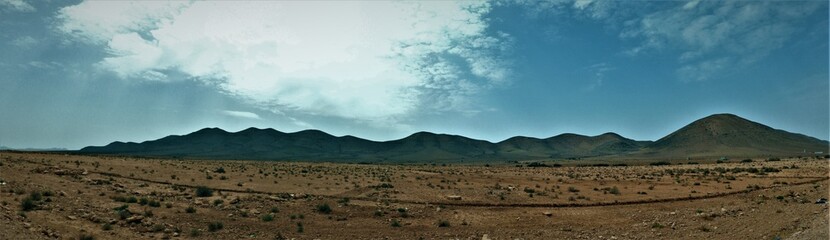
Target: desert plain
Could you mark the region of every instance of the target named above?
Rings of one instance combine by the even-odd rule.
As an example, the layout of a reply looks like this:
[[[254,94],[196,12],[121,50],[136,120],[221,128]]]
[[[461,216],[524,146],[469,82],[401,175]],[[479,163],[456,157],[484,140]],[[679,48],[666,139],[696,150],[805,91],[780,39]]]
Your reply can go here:
[[[821,157],[753,159],[731,159],[723,161],[644,163],[628,165],[605,164],[581,166],[577,162],[482,165],[404,164],[397,165],[216,160],[192,160],[72,155],[49,153],[0,152],[0,239],[593,239],[828,239],[828,205],[819,200],[828,198],[828,160]]]

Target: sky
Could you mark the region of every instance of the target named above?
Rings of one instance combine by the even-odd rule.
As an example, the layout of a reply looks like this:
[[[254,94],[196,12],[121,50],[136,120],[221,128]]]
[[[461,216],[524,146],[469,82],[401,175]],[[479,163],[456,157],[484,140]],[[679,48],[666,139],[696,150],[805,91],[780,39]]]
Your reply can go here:
[[[772,127],[830,140],[830,91],[828,69],[828,1],[556,1],[510,0],[459,2],[455,1],[250,1],[60,1],[0,0],[0,145],[15,148],[79,148],[119,141],[145,141],[215,126],[234,132],[250,127],[273,128],[287,133],[314,128],[339,136],[350,135],[378,141],[398,139],[419,131],[454,134],[496,142],[518,135],[544,138],[564,133],[591,135],[614,132],[635,140],[656,140],[695,120],[715,113],[732,113]]]

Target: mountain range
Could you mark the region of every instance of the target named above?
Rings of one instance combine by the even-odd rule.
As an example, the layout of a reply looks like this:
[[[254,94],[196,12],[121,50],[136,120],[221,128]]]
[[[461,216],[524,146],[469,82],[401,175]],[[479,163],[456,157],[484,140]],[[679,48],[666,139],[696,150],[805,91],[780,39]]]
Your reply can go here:
[[[730,114],[715,114],[696,121],[656,141],[638,141],[626,138],[615,133],[607,133],[596,136],[586,136],[568,133],[542,139],[522,136],[513,137],[497,143],[454,135],[419,132],[398,140],[386,141],[373,141],[351,136],[334,136],[318,130],[307,130],[291,133],[282,132],[272,129],[249,128],[238,132],[230,132],[217,128],[207,128],[182,136],[175,135],[141,143],[127,142],[114,142],[105,146],[85,147],[77,152],[84,154],[96,154],[204,159],[284,160],[347,162],[402,162],[413,163],[510,161],[544,159],[615,158],[683,158],[792,156],[828,152],[830,142],[803,135],[779,130]]]

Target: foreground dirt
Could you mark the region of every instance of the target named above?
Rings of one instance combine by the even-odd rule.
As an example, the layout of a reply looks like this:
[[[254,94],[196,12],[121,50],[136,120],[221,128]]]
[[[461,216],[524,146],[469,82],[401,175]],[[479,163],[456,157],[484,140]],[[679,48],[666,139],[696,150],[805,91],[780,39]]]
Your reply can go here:
[[[828,160],[790,159],[772,162],[756,158],[754,162],[659,166],[582,167],[537,168],[502,166],[375,165],[233,161],[188,161],[0,152],[0,239],[157,239],[180,238],[225,239],[507,239],[773,239],[828,239],[828,206],[814,202],[829,195]],[[200,185],[212,190],[212,196],[202,197],[195,195]]]

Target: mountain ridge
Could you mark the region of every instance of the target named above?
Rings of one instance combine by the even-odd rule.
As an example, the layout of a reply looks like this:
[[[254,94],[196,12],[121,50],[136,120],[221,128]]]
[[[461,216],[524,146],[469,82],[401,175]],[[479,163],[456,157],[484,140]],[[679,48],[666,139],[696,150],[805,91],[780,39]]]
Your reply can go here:
[[[397,162],[461,162],[505,160],[510,161],[540,159],[572,159],[621,156],[648,158],[668,157],[672,158],[730,156],[782,156],[810,152],[828,152],[828,142],[804,135],[780,130],[730,114],[715,114],[697,120],[655,141],[639,141],[627,138],[613,132],[609,132],[594,136],[565,133],[546,138],[515,136],[496,143],[464,136],[420,131],[400,139],[385,141],[375,141],[347,135],[335,136],[320,130],[311,129],[288,133],[269,128],[249,128],[236,132],[229,132],[219,128],[204,128],[186,135],[173,135],[140,143],[116,141],[101,147],[89,146],[76,152],[86,154],[103,154],[204,159],[291,160],[314,161]]]

